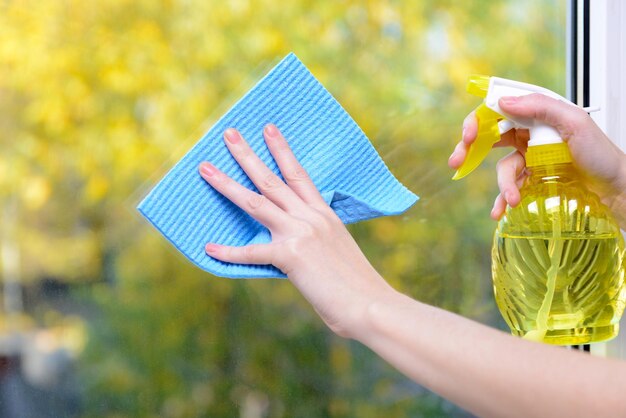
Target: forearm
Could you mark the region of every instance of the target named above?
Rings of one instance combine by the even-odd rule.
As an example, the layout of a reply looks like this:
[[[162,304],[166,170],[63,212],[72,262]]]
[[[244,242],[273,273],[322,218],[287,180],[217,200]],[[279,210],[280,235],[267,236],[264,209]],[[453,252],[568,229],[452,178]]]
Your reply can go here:
[[[560,348],[524,341],[449,312],[420,303],[396,292],[390,292],[371,305],[361,327],[355,337],[413,380],[466,409],[481,416],[506,417],[512,416],[529,417],[562,416],[626,416],[626,398],[621,393],[626,384],[626,367],[621,362],[602,359]]]

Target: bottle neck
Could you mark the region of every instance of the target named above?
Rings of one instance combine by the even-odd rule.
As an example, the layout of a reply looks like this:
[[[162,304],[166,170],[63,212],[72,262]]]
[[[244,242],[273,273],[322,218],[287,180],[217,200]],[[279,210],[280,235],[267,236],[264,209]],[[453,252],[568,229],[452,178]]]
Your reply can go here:
[[[570,163],[561,163],[559,164],[548,164],[538,165],[528,168],[529,176],[532,182],[536,183],[539,182],[549,182],[553,181],[566,182],[572,181],[576,179],[575,167]]]
[[[572,163],[572,158],[567,144],[562,142],[535,146],[529,146],[525,157],[526,161],[526,166],[530,169],[540,166],[545,166],[567,164]]]
[[[563,182],[571,181],[575,179],[576,175],[569,149],[565,143],[550,144],[529,147],[526,156],[526,164],[530,175],[529,178],[530,183]]]

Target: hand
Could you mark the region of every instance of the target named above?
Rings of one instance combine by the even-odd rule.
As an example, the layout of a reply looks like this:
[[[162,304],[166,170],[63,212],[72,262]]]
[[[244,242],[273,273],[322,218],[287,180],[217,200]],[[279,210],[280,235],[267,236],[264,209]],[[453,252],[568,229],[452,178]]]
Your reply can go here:
[[[480,416],[603,416],[626,410],[625,399],[620,389],[626,385],[626,368],[623,364],[518,339],[454,314],[418,302],[393,290],[371,266],[334,212],[328,207],[276,128],[269,124],[264,131],[266,143],[287,183],[285,184],[260,161],[236,130],[230,129],[225,132],[226,143],[231,153],[261,192],[257,194],[234,182],[209,163],[202,163],[199,170],[208,183],[268,228],[272,235],[272,243],[239,247],[228,247],[209,243],[206,248],[208,255],[227,262],[274,265],[283,271],[314,307],[331,329],[340,335],[358,339],[413,380]],[[462,162],[469,142],[460,148]],[[595,390],[579,391],[585,384]],[[604,402],[596,402],[600,393]],[[579,392],[579,396],[572,398],[570,394]]]
[[[267,147],[275,160],[286,183],[271,171],[255,154],[237,130],[231,128],[226,130],[224,136],[228,149],[261,193],[256,193],[238,184],[208,162],[201,163],[199,170],[202,176],[211,186],[270,230],[272,238],[272,243],[233,247],[210,243],[206,245],[206,254],[221,261],[246,264],[271,264],[283,271],[315,309],[329,327],[338,334],[347,337],[354,337],[360,322],[369,304],[391,288],[370,264],[339,218],[323,199],[308,175],[293,154],[283,136],[274,125],[267,125],[263,132]]]
[[[532,94],[520,97],[505,97],[499,100],[499,104],[503,111],[511,115],[534,118],[555,127],[567,142],[575,164],[584,177],[587,186],[601,197],[602,201],[612,210],[622,229],[626,229],[626,156],[617,146],[613,144],[583,109],[575,107],[540,94]],[[503,214],[507,204],[514,208],[520,201],[519,190],[526,176],[524,157],[529,137],[527,130],[515,129],[502,135],[500,141],[493,147],[511,146],[517,149],[498,162],[497,169],[498,185],[500,192],[496,199],[490,216],[497,221]],[[449,160],[449,166],[456,169],[463,163],[470,145],[474,142],[477,134],[477,122],[473,111],[465,118],[462,139],[457,145]]]

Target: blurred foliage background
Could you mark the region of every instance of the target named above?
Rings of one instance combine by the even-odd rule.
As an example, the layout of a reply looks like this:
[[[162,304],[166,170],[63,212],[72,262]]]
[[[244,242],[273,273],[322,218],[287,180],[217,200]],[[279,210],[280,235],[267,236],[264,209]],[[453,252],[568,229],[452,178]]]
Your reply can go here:
[[[0,333],[29,335],[40,354],[64,352],[70,366],[61,380],[37,378],[38,367],[21,350],[25,390],[35,393],[18,409],[27,416],[43,403],[63,416],[108,417],[361,417],[468,416],[465,412],[407,380],[360,345],[333,336],[287,280],[234,281],[216,278],[194,268],[134,211],[134,204],[228,107],[288,52],[294,51],[362,127],[394,174],[422,198],[406,215],[354,224],[349,228],[376,268],[397,288],[418,299],[505,329],[492,299],[489,249],[494,223],[487,217],[497,190],[493,173],[495,154],[467,180],[453,184],[446,160],[460,136],[462,119],[478,102],[464,91],[467,75],[480,72],[539,84],[565,94],[565,0],[400,1],[212,0],[103,0],[96,2],[73,0],[0,1],[0,234],[3,299]]]

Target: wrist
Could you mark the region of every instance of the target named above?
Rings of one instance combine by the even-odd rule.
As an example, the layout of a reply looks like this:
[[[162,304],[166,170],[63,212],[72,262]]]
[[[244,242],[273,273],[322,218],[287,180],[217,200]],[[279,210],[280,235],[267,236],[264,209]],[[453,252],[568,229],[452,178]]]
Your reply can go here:
[[[326,289],[323,295],[323,304],[319,297],[309,298],[309,301],[326,324],[334,333],[341,337],[361,341],[363,337],[369,334],[372,329],[368,313],[370,306],[378,304],[380,300],[389,298],[396,291],[372,268],[367,271],[361,270],[355,280],[338,280],[339,284],[338,288]],[[301,292],[306,293],[301,287]]]
[[[358,325],[354,329],[355,333],[350,337],[366,345],[373,339],[379,338],[384,333],[389,321],[389,308],[398,306],[404,303],[404,299],[408,297],[389,286],[374,296],[376,297],[371,298],[364,307]]]

